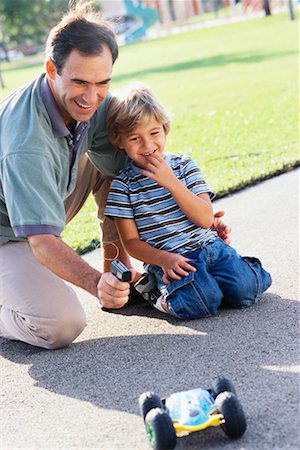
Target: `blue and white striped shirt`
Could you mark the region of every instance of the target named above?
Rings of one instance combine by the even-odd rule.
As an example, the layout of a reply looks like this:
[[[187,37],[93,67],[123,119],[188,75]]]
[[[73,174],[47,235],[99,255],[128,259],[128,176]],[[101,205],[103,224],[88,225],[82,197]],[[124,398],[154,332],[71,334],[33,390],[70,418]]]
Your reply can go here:
[[[117,178],[113,180],[107,202],[105,214],[107,216],[134,220],[141,240],[158,249],[184,254],[197,249],[202,245],[216,238],[216,233],[208,229],[203,229],[191,222],[180,209],[169,191],[153,180],[141,174],[141,169],[135,166],[131,160],[127,167],[121,171]],[[212,199],[214,195],[207,185],[197,164],[189,156],[166,154],[165,159],[172,169],[176,177],[190,190],[195,194],[208,193]]]

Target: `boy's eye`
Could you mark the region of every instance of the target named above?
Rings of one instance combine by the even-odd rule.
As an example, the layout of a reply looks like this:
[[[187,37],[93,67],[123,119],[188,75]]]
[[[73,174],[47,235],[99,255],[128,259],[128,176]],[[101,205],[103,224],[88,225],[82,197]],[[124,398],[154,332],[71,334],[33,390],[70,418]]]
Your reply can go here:
[[[131,141],[135,141],[139,138],[135,136],[133,137],[131,137],[127,140]]]

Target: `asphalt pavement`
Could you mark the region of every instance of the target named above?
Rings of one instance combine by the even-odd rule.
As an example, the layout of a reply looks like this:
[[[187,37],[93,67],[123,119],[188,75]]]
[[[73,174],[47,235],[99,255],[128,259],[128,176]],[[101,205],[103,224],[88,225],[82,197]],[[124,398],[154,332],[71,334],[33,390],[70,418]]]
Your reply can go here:
[[[229,375],[234,383],[247,418],[248,426],[243,438],[231,441],[219,427],[207,429],[178,439],[176,449],[253,450],[295,450],[299,448],[299,293],[298,274],[299,232],[299,170],[294,170],[215,202],[215,210],[222,209],[226,211],[226,222],[232,225],[232,244],[242,255],[258,256],[273,276],[273,284],[256,305],[246,310],[223,309],[216,317],[201,320],[180,322],[151,309],[146,305],[132,306],[116,312],[103,312],[93,297],[78,288],[78,294],[87,313],[88,325],[73,345],[67,348],[54,351],[43,350],[22,343],[0,339],[1,375],[1,450],[27,449],[80,450],[146,450],[150,448],[139,412],[137,400],[142,391],[152,390],[162,396],[178,391],[198,387],[209,387],[217,375]],[[101,267],[101,249],[83,256],[93,265]]]

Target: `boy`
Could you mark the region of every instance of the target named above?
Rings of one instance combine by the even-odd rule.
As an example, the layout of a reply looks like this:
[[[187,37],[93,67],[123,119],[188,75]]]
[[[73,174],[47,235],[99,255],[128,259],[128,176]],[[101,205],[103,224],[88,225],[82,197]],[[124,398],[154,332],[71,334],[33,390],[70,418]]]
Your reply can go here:
[[[165,141],[170,128],[170,119],[167,111],[149,88],[143,85],[134,85],[126,91],[113,95],[109,101],[107,113],[107,127],[110,141],[131,159],[129,165],[113,180],[107,202],[105,215],[114,218],[124,246],[128,253],[135,258],[144,261],[146,270],[155,276],[160,295],[153,305],[159,310],[184,320],[200,318],[216,314],[221,303],[234,308],[245,308],[251,306],[256,300],[271,284],[270,274],[263,269],[258,259],[239,256],[233,248],[223,242],[210,227],[213,223],[213,211],[211,203],[212,193],[206,183],[196,163],[186,156],[165,153]]]

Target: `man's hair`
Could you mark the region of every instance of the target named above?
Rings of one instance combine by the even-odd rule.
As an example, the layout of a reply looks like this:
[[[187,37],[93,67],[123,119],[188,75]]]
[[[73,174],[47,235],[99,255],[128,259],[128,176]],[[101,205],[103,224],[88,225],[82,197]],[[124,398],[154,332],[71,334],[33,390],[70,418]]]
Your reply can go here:
[[[121,134],[130,133],[133,129],[148,122],[151,117],[154,117],[163,127],[166,134],[168,134],[170,127],[170,114],[150,88],[144,84],[140,83],[131,83],[127,88],[113,92],[107,104],[106,125],[109,138],[113,145],[118,148]]]
[[[118,46],[115,34],[112,27],[109,22],[103,19],[100,13],[94,10],[92,1],[79,1],[74,3],[70,3],[70,9],[63,17],[59,23],[51,30],[47,39],[45,57],[47,61],[50,57],[56,68],[58,74],[60,74],[69,55],[74,49],[84,55],[98,55],[102,53],[104,44],[108,47],[112,55],[113,64],[118,56]]]

